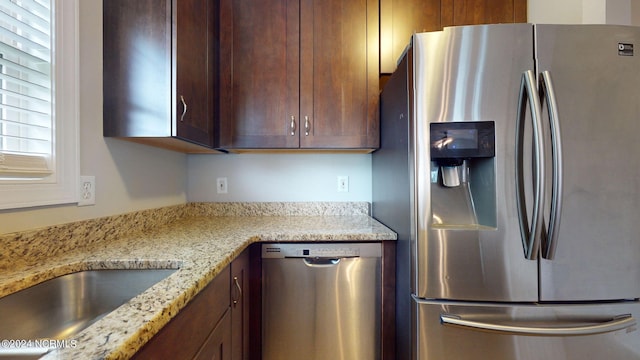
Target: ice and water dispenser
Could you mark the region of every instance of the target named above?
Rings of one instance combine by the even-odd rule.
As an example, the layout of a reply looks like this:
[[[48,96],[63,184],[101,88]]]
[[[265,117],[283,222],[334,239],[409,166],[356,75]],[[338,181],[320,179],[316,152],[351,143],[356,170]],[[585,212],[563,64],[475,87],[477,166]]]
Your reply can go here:
[[[430,124],[431,192],[432,226],[436,228],[455,228],[468,229],[488,227],[496,228],[495,136],[495,123],[491,121],[472,121],[470,122],[438,122]]]

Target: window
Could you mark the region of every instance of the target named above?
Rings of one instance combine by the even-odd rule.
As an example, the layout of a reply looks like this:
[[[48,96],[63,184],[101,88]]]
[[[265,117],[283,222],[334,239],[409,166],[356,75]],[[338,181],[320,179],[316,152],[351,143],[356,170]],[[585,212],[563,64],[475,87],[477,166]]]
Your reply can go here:
[[[69,203],[75,202],[78,173],[77,135],[78,131],[78,63],[77,38],[78,0],[1,0],[0,5],[0,209]]]

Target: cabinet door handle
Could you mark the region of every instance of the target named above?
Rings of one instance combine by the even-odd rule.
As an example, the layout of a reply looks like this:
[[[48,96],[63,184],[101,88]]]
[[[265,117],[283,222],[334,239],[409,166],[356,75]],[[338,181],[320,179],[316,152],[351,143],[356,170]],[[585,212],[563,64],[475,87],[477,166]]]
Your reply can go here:
[[[233,298],[233,305],[235,305],[238,303],[242,296],[242,289],[239,283],[238,278],[237,276],[234,276],[233,279],[235,287],[237,290],[234,295]]]
[[[305,116],[305,136],[309,136],[310,130],[310,124],[309,117],[307,116]]]
[[[292,115],[291,117],[290,128],[291,132],[291,136],[294,136],[295,134],[296,127],[295,120],[295,116]]]
[[[180,119],[181,123],[184,119],[185,114],[186,116],[187,108],[188,108],[184,98],[184,96],[180,95],[180,99],[183,106],[183,111],[181,115]]]

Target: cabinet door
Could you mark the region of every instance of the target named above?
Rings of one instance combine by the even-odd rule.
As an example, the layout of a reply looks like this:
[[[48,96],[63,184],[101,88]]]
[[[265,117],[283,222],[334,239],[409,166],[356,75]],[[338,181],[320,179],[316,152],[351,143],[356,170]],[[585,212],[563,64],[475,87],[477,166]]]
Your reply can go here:
[[[103,94],[104,108],[103,135],[110,137],[167,137],[172,135],[170,126],[171,112],[171,88],[172,84],[171,59],[171,1],[143,0],[134,1],[120,0],[103,1]]]
[[[230,311],[227,311],[221,320],[211,332],[202,347],[193,359],[194,360],[232,360],[231,329],[232,326],[231,321],[231,316]]]
[[[206,0],[173,0],[173,21],[175,30],[173,35],[175,90],[174,95],[174,112],[173,132],[178,137],[210,147],[214,147],[214,128],[215,70],[217,66],[214,42],[215,34],[214,20],[215,11],[214,2]]]
[[[229,285],[230,281],[230,267],[227,267],[219,274],[183,309],[142,348],[132,357],[137,360],[148,359],[192,359],[202,347],[214,327],[220,327],[216,324],[221,324],[224,314],[228,314],[230,303]]]
[[[221,147],[234,148],[297,148],[299,144],[299,6],[298,0],[220,0],[220,47],[221,51],[220,70],[221,91],[220,125]]]
[[[479,24],[504,23],[512,23],[527,22],[526,9],[527,5],[526,0],[442,0],[442,26],[468,25]]]
[[[395,69],[398,58],[402,55],[404,48],[408,45],[411,35],[415,32],[436,31],[448,26],[498,23],[518,23],[527,21],[527,0],[380,0],[381,15],[380,24],[381,34],[380,65],[382,74],[391,74]]]
[[[379,140],[377,114],[377,101],[379,93],[379,42],[378,20],[379,9],[377,0],[301,0],[301,57],[300,140],[302,148],[377,148]]]
[[[233,360],[245,360],[249,359],[249,332],[250,328],[249,317],[250,301],[251,297],[249,284],[250,266],[249,250],[246,250],[235,259],[234,259],[231,265],[231,308],[232,336],[231,340],[232,348],[232,356]]]
[[[441,0],[381,0],[380,5],[381,12],[380,17],[380,27],[381,35],[380,42],[381,46],[380,53],[380,72],[383,74],[390,74],[395,70],[397,61],[407,46],[413,33],[418,32],[436,31],[441,29]]]

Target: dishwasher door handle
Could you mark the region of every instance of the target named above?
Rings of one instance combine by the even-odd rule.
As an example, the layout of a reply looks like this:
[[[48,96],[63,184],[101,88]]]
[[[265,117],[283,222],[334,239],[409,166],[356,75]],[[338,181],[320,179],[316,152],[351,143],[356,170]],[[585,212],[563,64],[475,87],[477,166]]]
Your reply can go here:
[[[341,260],[340,258],[331,258],[317,257],[313,258],[309,257],[308,258],[304,258],[303,260],[306,266],[311,267],[330,267],[335,266],[339,264]]]

